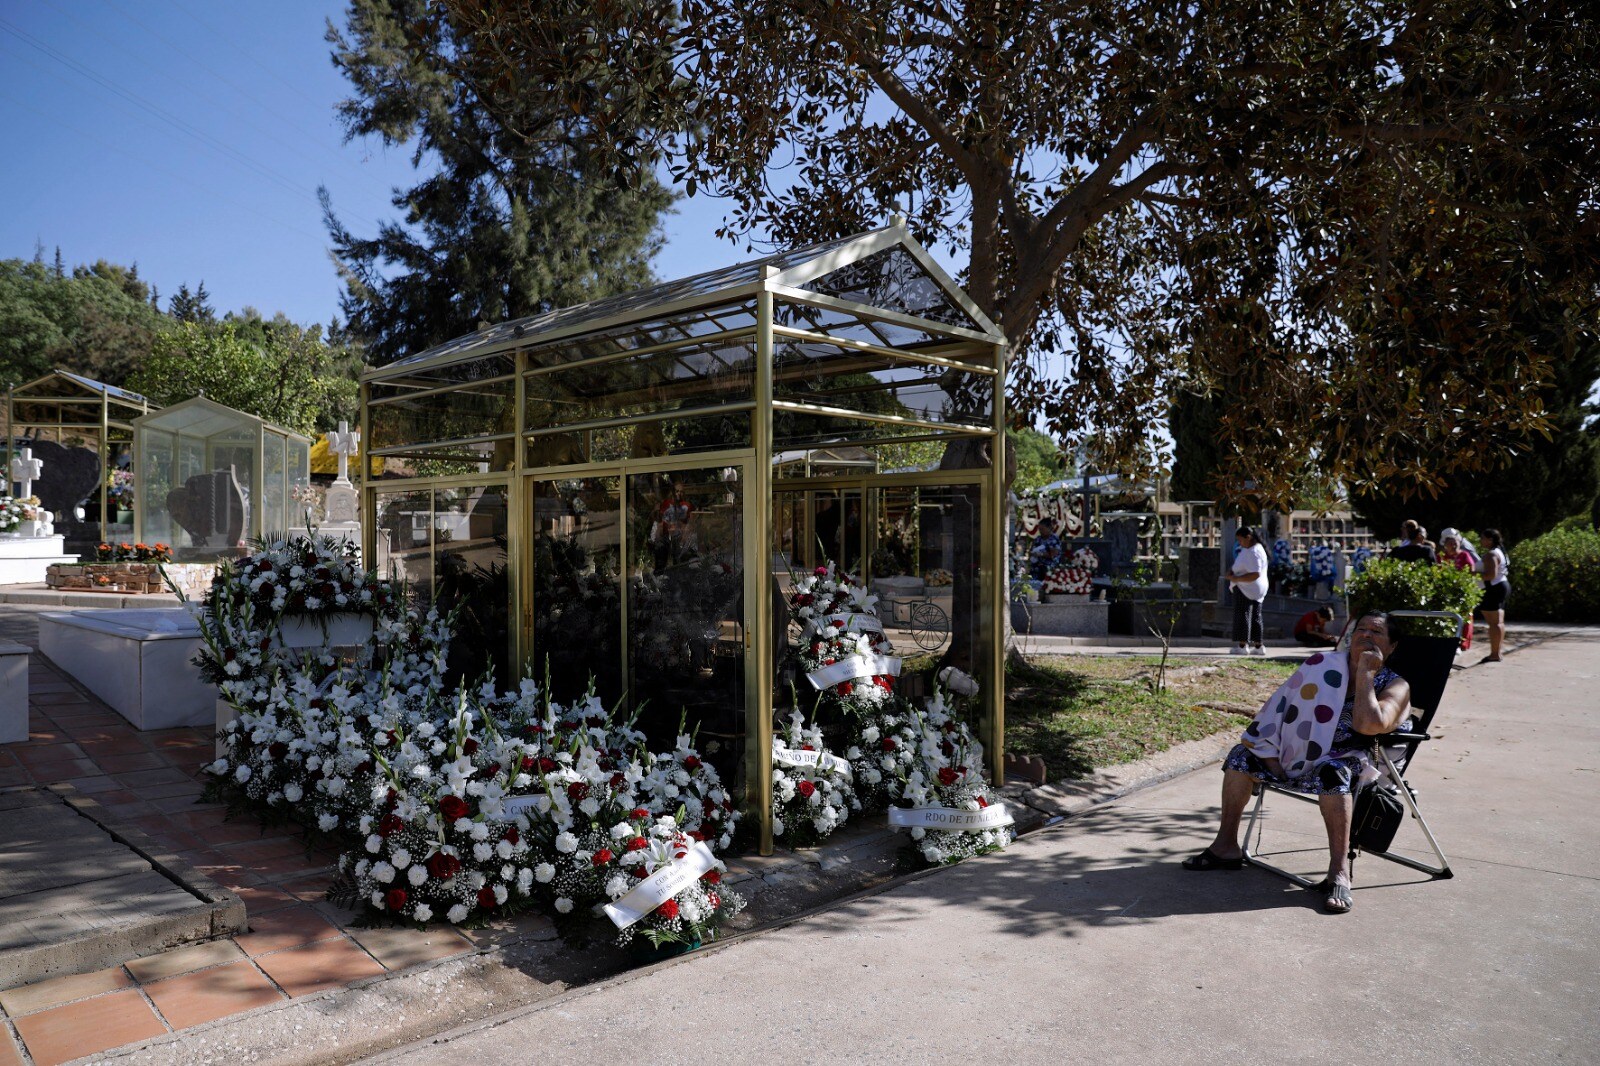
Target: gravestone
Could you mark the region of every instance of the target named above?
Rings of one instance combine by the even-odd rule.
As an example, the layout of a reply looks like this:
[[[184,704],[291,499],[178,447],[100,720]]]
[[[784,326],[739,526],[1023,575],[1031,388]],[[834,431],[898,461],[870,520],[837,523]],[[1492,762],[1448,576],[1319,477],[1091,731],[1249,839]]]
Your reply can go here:
[[[81,504],[90,503],[91,518],[98,521],[98,500],[96,496],[102,468],[100,456],[94,448],[70,447],[48,440],[30,440],[26,442],[36,460],[41,460],[46,474],[32,486],[42,507],[55,514],[59,532],[64,532],[76,524],[75,509]]]
[[[245,531],[246,501],[231,466],[227,469],[191,476],[183,486],[169,492],[166,501],[167,510],[178,525],[186,531],[197,546],[231,548],[240,543]]]
[[[1124,575],[1132,572],[1139,545],[1140,519],[1130,517],[1104,520],[1103,537],[1108,546],[1109,558],[1103,560],[1102,569],[1112,575]]]
[[[1223,552],[1220,547],[1194,546],[1184,546],[1179,549],[1179,583],[1184,586],[1202,595],[1214,589],[1222,573],[1222,560]]]

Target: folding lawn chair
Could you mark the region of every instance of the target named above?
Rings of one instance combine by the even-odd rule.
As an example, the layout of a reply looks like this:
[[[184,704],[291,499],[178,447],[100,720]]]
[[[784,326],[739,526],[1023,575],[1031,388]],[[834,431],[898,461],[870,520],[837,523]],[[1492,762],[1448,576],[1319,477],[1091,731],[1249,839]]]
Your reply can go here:
[[[1389,850],[1368,852],[1376,856],[1430,874],[1435,880],[1454,877],[1447,860],[1417,804],[1416,791],[1404,776],[1420,745],[1431,738],[1428,731],[1449,680],[1459,642],[1462,619],[1453,612],[1400,610],[1389,612],[1390,619],[1453,619],[1458,635],[1449,637],[1408,636],[1401,638],[1387,666],[1410,683],[1410,729],[1396,730],[1377,739],[1379,779],[1366,787],[1389,790],[1417,822],[1439,865],[1433,866]],[[1245,861],[1309,889],[1318,883],[1270,864],[1258,856],[1264,826],[1260,818],[1268,791],[1315,804],[1317,797],[1300,794],[1266,782],[1256,786],[1257,799],[1243,836]],[[1352,866],[1358,850],[1353,831],[1350,855]],[[1250,846],[1254,832],[1256,852]],[[1347,647],[1348,633],[1340,648]]]

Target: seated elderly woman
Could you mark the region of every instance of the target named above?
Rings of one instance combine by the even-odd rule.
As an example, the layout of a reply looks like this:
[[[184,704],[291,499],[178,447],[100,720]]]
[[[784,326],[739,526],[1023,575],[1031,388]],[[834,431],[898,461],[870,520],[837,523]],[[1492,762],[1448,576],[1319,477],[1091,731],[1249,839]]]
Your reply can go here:
[[[1316,797],[1327,829],[1330,856],[1323,909],[1330,913],[1347,913],[1353,905],[1348,857],[1355,793],[1379,776],[1374,763],[1374,737],[1393,731],[1409,717],[1409,684],[1385,665],[1397,644],[1387,614],[1372,611],[1358,619],[1347,655],[1330,652],[1314,655],[1268,700],[1224,762],[1221,824],[1211,845],[1182,864],[1187,870],[1238,870],[1243,864],[1238,832],[1242,814],[1259,781]]]

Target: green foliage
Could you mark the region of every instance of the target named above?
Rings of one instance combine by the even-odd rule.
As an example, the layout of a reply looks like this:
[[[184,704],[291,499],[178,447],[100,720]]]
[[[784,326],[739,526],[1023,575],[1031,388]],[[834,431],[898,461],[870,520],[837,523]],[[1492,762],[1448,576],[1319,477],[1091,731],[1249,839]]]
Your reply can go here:
[[[1175,460],[1170,482],[1171,497],[1176,500],[1209,500],[1217,498],[1218,488],[1214,481],[1220,461],[1219,448],[1220,418],[1223,408],[1220,398],[1180,388],[1174,395],[1169,420],[1169,430],[1173,439]]]
[[[204,393],[209,399],[293,430],[309,434],[333,427],[340,418],[355,420],[358,414],[358,385],[352,372],[353,358],[346,349],[329,347],[322,339],[320,326],[302,328],[283,320],[270,323],[230,321],[211,326],[188,321],[157,337],[150,353],[130,380],[129,385],[163,407]]]
[[[1482,585],[1476,574],[1455,567],[1377,558],[1369,563],[1363,572],[1350,574],[1342,591],[1349,601],[1351,617],[1357,617],[1370,610],[1396,611],[1401,610],[1451,611],[1466,619],[1482,597]],[[1450,623],[1443,621],[1402,619],[1397,622],[1397,634],[1449,636],[1455,632]]]
[[[89,267],[77,267],[67,274],[43,263],[12,259],[0,261],[0,385],[25,383],[61,367],[116,385],[124,384],[135,365],[148,353],[155,338],[170,328],[170,321],[147,302],[148,291],[134,267],[125,268],[100,261]]]
[[[1512,609],[1517,616],[1563,622],[1600,623],[1600,530],[1577,526],[1560,528],[1537,538],[1519,543],[1511,551],[1510,572],[1514,590]]]
[[[324,193],[325,216],[346,288],[341,304],[352,331],[366,341],[371,362],[381,364],[470,332],[481,323],[520,317],[638,287],[652,280],[648,262],[660,245],[658,221],[673,199],[649,171],[602,166],[575,148],[558,125],[574,114],[575,100],[545,81],[516,79],[485,97],[455,76],[454,66],[471,59],[474,42],[458,34],[448,16],[430,28],[426,50],[417,34],[429,6],[420,0],[351,0],[344,32],[329,26],[334,64],[350,81],[355,93],[338,106],[349,137],[376,135],[388,145],[412,144],[414,162],[430,176],[392,199],[403,218],[384,222],[372,237],[357,237],[338,220]]]
[[[1058,444],[1048,436],[1029,426],[1008,431],[1008,444],[1016,457],[1016,474],[1012,484],[1013,491],[1023,493],[1035,491],[1050,483],[1068,476],[1070,467]]]

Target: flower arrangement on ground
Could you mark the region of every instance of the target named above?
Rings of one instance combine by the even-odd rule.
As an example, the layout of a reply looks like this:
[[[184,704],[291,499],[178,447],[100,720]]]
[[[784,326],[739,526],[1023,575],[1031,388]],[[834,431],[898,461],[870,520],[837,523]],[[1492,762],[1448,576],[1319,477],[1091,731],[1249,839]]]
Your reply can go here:
[[[1082,595],[1092,591],[1092,576],[1089,570],[1074,565],[1060,564],[1047,570],[1042,580],[1041,589],[1047,594]]]
[[[133,562],[152,563],[171,563],[173,558],[170,546],[164,543],[149,545],[142,542],[131,544],[123,542],[115,544],[103,543],[96,545],[96,562],[105,563]]]
[[[900,699],[890,702],[859,721],[844,753],[851,766],[852,783],[862,810],[871,813],[884,811],[899,797],[901,784],[909,775],[915,760],[920,733],[915,715]]]
[[[858,719],[891,700],[900,665],[875,613],[877,597],[868,593],[857,577],[840,571],[830,562],[798,580],[790,601],[792,615],[803,627],[797,658],[801,669],[818,693],[818,710],[838,711]]]
[[[582,917],[615,900],[608,864],[637,838],[722,847],[731,842],[737,815],[714,769],[700,761],[686,736],[671,754],[648,754],[640,733],[591,696],[568,705],[553,703],[532,679],[506,692],[489,682],[452,688],[443,674],[453,630],[452,617],[405,608],[400,591],[369,575],[348,587],[368,590],[378,616],[372,641],[357,658],[339,658],[325,648],[301,652],[286,648],[276,636],[284,596],[260,597],[259,589],[287,584],[257,581],[277,566],[235,567],[219,577],[198,616],[206,648],[199,660],[203,673],[241,713],[222,733],[225,755],[210,766],[216,798],[298,821],[338,842],[342,852],[334,897],[396,921],[470,923],[533,906]],[[677,892],[617,936],[627,942],[641,931],[663,942],[679,936],[703,940],[741,903],[714,887]],[[298,560],[317,549],[291,543],[280,550]]]
[[[813,723],[806,723],[798,711],[790,715],[788,725],[773,739],[773,833],[793,847],[812,847],[824,840],[862,808],[852,784],[853,764],[827,751],[821,729]]]
[[[243,595],[259,611],[281,614],[332,614],[349,612],[382,615],[397,593],[391,584],[360,565],[358,548],[348,540],[316,535],[298,536],[259,545],[251,554],[220,569],[215,583]]]
[[[938,588],[953,586],[953,575],[948,569],[937,568],[927,572],[924,576],[925,584],[931,588]]]

